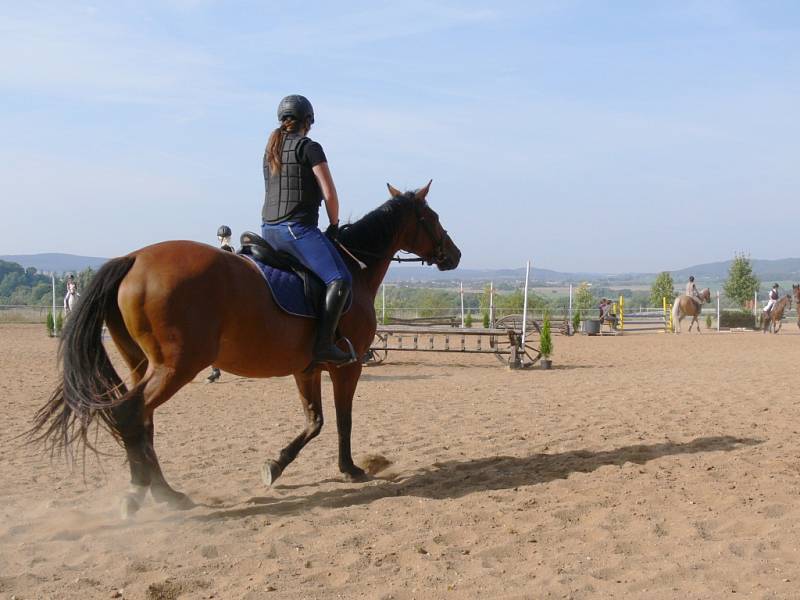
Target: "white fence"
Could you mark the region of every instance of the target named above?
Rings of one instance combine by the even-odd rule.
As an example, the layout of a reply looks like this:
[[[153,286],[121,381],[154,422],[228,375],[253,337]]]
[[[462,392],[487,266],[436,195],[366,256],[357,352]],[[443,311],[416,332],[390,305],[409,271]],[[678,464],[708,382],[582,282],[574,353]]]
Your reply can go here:
[[[47,306],[4,305],[0,305],[0,323],[46,323],[47,315],[51,308]]]

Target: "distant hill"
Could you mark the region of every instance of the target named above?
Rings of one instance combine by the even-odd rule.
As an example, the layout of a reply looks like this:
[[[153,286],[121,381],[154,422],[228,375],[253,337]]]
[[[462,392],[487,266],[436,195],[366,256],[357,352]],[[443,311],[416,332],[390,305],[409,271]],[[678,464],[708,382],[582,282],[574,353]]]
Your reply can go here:
[[[58,253],[41,253],[43,254],[23,255],[0,255],[0,260],[17,263],[25,268],[34,267],[40,272],[54,272],[58,274],[66,272],[78,272],[90,267],[95,270],[109,259],[106,258],[82,256]]]
[[[800,280],[800,258],[788,258],[772,260],[751,259],[751,263],[756,276],[763,281],[768,280]],[[732,260],[698,265],[672,272],[673,277],[682,279],[694,274],[698,278],[716,279],[722,280],[727,278]]]
[[[393,265],[385,276],[388,283],[407,282],[426,283],[440,281],[523,281],[525,276],[525,268],[501,269],[457,269],[453,271],[439,271],[436,267],[420,266],[401,266]],[[559,284],[585,281],[601,283],[605,285],[622,285],[628,283],[651,283],[657,273],[624,273],[562,272],[548,269],[532,268],[531,277],[536,284],[548,283]],[[78,272],[88,267],[96,269],[105,262],[107,258],[55,253],[28,255],[0,255],[0,260],[15,262],[26,268],[31,266],[42,272]],[[763,281],[800,281],[800,257],[772,260],[752,259],[755,274]],[[681,281],[694,274],[700,280],[715,282],[726,279],[732,260],[701,264],[670,271],[675,281]]]

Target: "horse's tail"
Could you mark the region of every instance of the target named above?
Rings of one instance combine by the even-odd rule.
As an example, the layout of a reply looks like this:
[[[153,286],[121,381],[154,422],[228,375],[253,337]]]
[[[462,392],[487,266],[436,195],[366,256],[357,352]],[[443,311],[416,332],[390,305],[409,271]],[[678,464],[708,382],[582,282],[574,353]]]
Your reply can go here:
[[[681,297],[679,296],[674,299],[673,303],[672,312],[672,324],[673,332],[675,332],[680,316],[680,305]]]
[[[63,450],[68,451],[75,442],[93,448],[88,439],[89,427],[98,415],[109,430],[116,435],[117,429],[108,410],[121,403],[128,389],[114,369],[102,342],[103,325],[111,311],[117,311],[117,292],[121,282],[134,264],[135,257],[127,256],[109,260],[97,272],[65,325],[59,344],[58,360],[62,365],[62,378],[47,403],[38,410],[34,417],[34,423],[28,434],[29,442],[43,442],[52,453]]]

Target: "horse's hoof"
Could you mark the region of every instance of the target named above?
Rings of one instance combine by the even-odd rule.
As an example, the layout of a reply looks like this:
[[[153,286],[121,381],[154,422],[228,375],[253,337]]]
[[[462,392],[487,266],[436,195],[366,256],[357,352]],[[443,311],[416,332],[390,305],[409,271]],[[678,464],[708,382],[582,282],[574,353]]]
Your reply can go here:
[[[273,460],[267,460],[262,467],[262,480],[267,487],[271,487],[277,478],[281,475],[283,470],[277,462]]]
[[[120,509],[122,520],[131,520],[140,508],[140,501],[132,494],[128,494],[122,498]]]
[[[366,482],[372,480],[372,477],[366,473],[363,469],[355,466],[343,472],[344,477],[347,482],[355,483],[359,483]]]
[[[186,494],[169,489],[166,489],[158,487],[151,487],[151,493],[154,500],[158,503],[165,503],[171,508],[178,510],[187,510],[195,506],[193,502]]]

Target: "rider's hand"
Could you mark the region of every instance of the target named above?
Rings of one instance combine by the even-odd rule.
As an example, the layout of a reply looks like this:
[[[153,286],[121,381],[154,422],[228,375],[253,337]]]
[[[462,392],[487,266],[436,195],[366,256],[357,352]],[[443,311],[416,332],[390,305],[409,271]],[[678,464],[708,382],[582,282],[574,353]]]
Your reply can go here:
[[[325,236],[332,242],[338,242],[339,229],[338,222],[329,224],[325,232]]]

